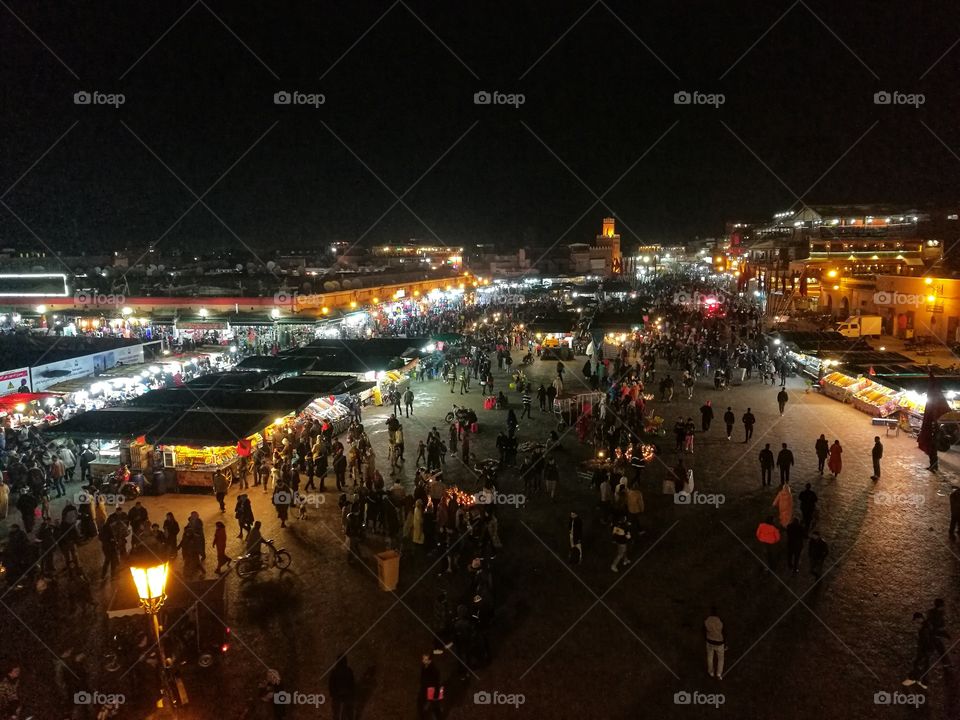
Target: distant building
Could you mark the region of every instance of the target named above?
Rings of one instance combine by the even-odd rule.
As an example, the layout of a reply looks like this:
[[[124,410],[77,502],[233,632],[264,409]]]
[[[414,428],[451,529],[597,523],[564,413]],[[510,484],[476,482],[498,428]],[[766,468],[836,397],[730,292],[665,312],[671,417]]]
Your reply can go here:
[[[623,259],[621,251],[621,237],[616,231],[614,218],[603,218],[601,233],[596,236],[595,240],[592,244],[578,243],[569,245],[570,253],[571,269],[574,274],[589,275],[597,275],[603,277],[609,277],[620,275],[623,271]]]

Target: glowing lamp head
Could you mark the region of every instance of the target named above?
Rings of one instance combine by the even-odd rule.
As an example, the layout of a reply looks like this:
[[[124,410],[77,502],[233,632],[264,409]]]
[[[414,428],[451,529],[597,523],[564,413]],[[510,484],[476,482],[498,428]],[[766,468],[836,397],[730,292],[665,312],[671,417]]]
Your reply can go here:
[[[931,277],[927,277],[924,279],[924,283],[929,286],[930,285],[932,284],[933,280]]]
[[[151,567],[131,567],[130,569],[141,602],[145,604],[160,604],[165,597],[165,589],[168,576],[168,563],[165,562]]]
[[[208,316],[208,312],[206,308],[200,308],[199,313],[201,317],[205,318]]]
[[[123,307],[121,310],[122,315],[127,316],[131,315],[133,312],[132,308],[128,307]]]
[[[273,308],[270,314],[273,319],[275,319],[279,318],[280,314],[280,313],[279,309],[275,308]]]
[[[47,309],[46,305],[41,304],[41,305],[36,306],[36,311],[38,314],[42,314],[46,313]]]
[[[933,303],[934,303],[936,298],[935,297],[934,295],[928,295],[927,298],[927,302],[932,304]]]
[[[357,302],[355,301],[351,301],[350,303],[350,307],[351,309],[355,309],[357,306]]]
[[[838,271],[834,269],[830,269],[827,274],[829,278],[836,278],[838,275]]]

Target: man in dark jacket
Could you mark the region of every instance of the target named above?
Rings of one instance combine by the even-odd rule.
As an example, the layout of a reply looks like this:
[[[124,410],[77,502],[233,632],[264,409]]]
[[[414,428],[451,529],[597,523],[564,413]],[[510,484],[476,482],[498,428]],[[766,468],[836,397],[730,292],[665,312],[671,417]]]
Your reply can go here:
[[[822,476],[824,472],[824,467],[829,454],[829,444],[824,435],[822,433],[815,443],[815,450],[818,460],[818,473]]]
[[[772,470],[775,464],[775,460],[769,443],[767,443],[764,449],[759,452],[759,462],[761,467],[762,481],[762,486],[764,487],[772,485]]]
[[[810,483],[807,483],[804,490],[799,493],[798,498],[800,505],[804,528],[809,531],[812,524],[818,498],[817,494],[812,489]]]
[[[780,471],[780,480],[782,485],[789,483],[790,468],[794,463],[794,457],[792,451],[789,450],[786,443],[782,443],[782,448],[778,454],[777,461],[777,465]]]
[[[355,681],[354,674],[349,665],[345,654],[341,654],[338,659],[330,675],[328,686],[334,720],[354,720],[355,714]]]
[[[788,565],[794,574],[799,574],[799,565],[804,541],[806,537],[806,532],[798,518],[794,517],[791,522],[787,525],[786,531],[787,539]]]
[[[744,442],[747,443],[752,438],[754,426],[756,422],[755,416],[751,413],[751,408],[748,407],[746,413],[742,416],[742,420],[745,430],[745,438]]]
[[[422,657],[422,662],[418,703],[418,708],[421,718],[442,718],[442,704],[444,693],[444,689],[441,681],[440,672],[434,664],[431,655],[425,653]]]
[[[960,529],[960,487],[955,486],[952,491],[949,497],[951,519],[950,523],[949,536],[951,540],[955,540],[958,529]]]
[[[732,433],[735,422],[735,416],[733,412],[731,407],[728,407],[723,416],[724,421],[726,428],[726,434],[727,440],[730,440],[732,436]]]
[[[714,414],[712,407],[711,401],[707,400],[705,404],[700,408],[701,418],[701,431],[706,432],[709,430]]]
[[[568,527],[569,534],[570,554],[570,562],[573,564],[579,564],[582,560],[582,520],[575,511],[571,511]]]
[[[785,406],[788,400],[788,395],[785,389],[781,389],[777,396],[777,400],[779,408],[779,412],[781,416],[784,414]]]
[[[878,481],[880,478],[880,461],[883,455],[883,446],[878,435],[874,437],[874,443],[871,454],[872,456],[873,474],[870,478],[874,481]]]

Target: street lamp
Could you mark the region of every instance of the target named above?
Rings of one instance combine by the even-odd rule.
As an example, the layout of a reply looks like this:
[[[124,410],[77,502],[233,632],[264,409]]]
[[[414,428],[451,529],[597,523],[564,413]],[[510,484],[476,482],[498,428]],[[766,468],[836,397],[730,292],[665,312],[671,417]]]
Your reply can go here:
[[[140,603],[146,613],[151,617],[160,659],[161,675],[166,672],[166,657],[162,647],[161,634],[158,614],[166,599],[165,589],[167,581],[169,565],[166,561],[157,565],[149,567],[130,566],[130,570],[136,587]],[[161,677],[161,696],[163,696],[165,684]],[[159,703],[162,707],[162,698]]]

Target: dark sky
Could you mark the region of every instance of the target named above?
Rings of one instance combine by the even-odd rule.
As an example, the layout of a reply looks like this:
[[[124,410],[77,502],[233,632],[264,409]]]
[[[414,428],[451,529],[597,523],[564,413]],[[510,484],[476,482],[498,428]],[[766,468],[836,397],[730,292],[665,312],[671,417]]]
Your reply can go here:
[[[596,234],[602,215],[615,212],[625,238],[662,241],[720,234],[726,219],[759,219],[797,203],[794,193],[810,203],[955,201],[960,162],[939,140],[960,154],[958,66],[960,53],[957,3],[766,0],[762,2],[432,2],[226,2],[222,0],[48,4],[11,0],[9,7],[30,29],[0,7],[3,107],[0,194],[69,131],[5,197],[0,208],[0,244],[41,245],[10,210],[52,248],[140,246],[158,240],[166,247],[280,247],[333,241],[394,242],[416,237],[452,244],[585,241]],[[321,108],[274,106],[273,94],[281,89],[326,95]],[[926,95],[922,108],[875,105],[872,97],[879,89]],[[478,89],[524,93],[522,108],[473,104]],[[120,109],[73,104],[76,90],[125,94]],[[675,105],[673,93],[683,90],[725,94],[723,107]],[[226,173],[203,200],[220,219],[199,204],[171,231],[170,227],[195,201],[185,184],[200,196]],[[415,182],[404,203],[378,219]],[[613,184],[602,205],[589,206]]]

